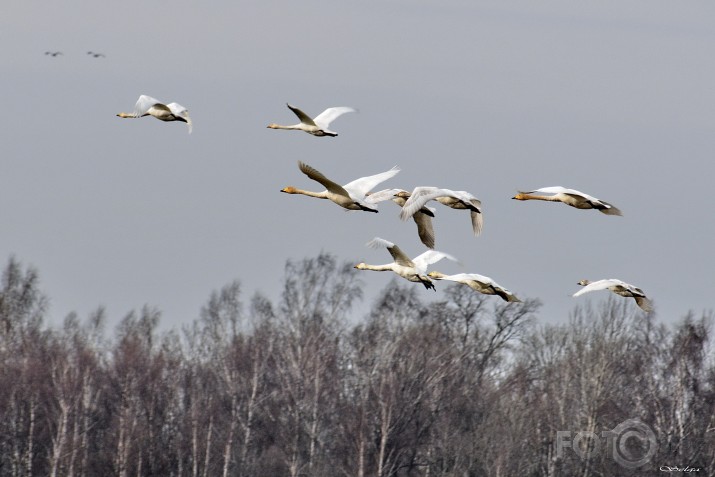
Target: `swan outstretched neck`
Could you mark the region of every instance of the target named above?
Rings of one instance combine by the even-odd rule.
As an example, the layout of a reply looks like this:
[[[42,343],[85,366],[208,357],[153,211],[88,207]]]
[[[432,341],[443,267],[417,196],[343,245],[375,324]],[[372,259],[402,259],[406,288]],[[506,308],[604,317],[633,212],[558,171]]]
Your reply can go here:
[[[437,271],[432,271],[427,275],[431,278],[438,280],[447,280],[452,281],[466,285],[480,293],[490,295],[496,295],[508,302],[521,302],[521,300],[508,290],[497,283],[489,277],[472,273],[463,273],[451,275],[446,275]]]
[[[512,199],[524,201],[527,200],[538,200],[554,202],[561,202],[572,207],[580,209],[595,209],[607,215],[614,215],[621,216],[622,212],[617,208],[609,203],[579,191],[558,186],[547,187],[527,192],[518,192]],[[536,193],[544,193],[553,195],[541,195]]]
[[[395,166],[389,170],[372,176],[362,177],[342,186],[331,180],[311,166],[299,161],[298,163],[299,169],[311,179],[314,180],[324,186],[326,190],[319,192],[307,191],[291,186],[285,187],[280,191],[291,194],[300,194],[315,198],[328,199],[340,206],[349,210],[360,210],[370,212],[377,212],[376,205],[367,201],[366,197],[370,190],[380,183],[394,176],[401,170]]]
[[[376,237],[365,245],[374,249],[382,247],[386,248],[393,258],[394,262],[381,265],[370,265],[363,262],[357,264],[354,268],[361,270],[384,271],[392,271],[410,282],[422,283],[425,288],[435,290],[434,284],[427,275],[427,267],[445,258],[456,262],[457,260],[452,256],[443,252],[433,250],[429,250],[411,260],[396,244],[378,237]]]
[[[315,136],[323,136],[334,137],[338,135],[336,132],[329,130],[329,126],[335,119],[344,114],[350,112],[356,112],[355,108],[347,107],[333,107],[327,109],[313,119],[301,110],[287,103],[287,107],[299,118],[300,123],[292,125],[282,125],[274,123],[270,123],[267,127],[273,129],[296,130],[300,130]]]
[[[604,279],[593,282],[585,279],[576,283],[584,288],[573,294],[574,298],[590,292],[607,289],[620,296],[633,298],[641,309],[646,312],[651,312],[653,308],[650,300],[641,289],[618,279]]]
[[[406,220],[424,207],[427,202],[434,200],[453,209],[470,211],[473,232],[475,236],[479,236],[483,228],[483,215],[481,209],[481,201],[472,194],[466,191],[458,191],[428,186],[421,186],[413,189],[411,193],[404,191],[399,195],[406,199],[399,216],[402,220]]]
[[[141,95],[136,104],[132,113],[127,113],[121,112],[116,115],[121,118],[138,118],[146,116],[152,116],[160,120],[168,122],[171,121],[178,121],[186,123],[188,127],[188,132],[192,133],[192,121],[186,108],[177,103],[173,102],[168,104],[164,104],[152,97],[145,95]]]

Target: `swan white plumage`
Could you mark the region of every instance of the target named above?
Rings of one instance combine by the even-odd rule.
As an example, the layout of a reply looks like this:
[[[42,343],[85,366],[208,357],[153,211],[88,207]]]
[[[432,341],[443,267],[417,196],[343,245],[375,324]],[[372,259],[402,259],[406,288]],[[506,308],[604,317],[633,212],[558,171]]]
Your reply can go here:
[[[436,271],[432,271],[427,275],[431,278],[439,280],[447,280],[452,281],[466,285],[479,293],[490,295],[496,295],[508,302],[520,302],[522,301],[507,289],[497,283],[489,277],[473,273],[463,273],[451,275],[446,275]]]
[[[173,102],[168,104],[164,104],[152,97],[145,95],[141,95],[136,104],[132,113],[118,113],[117,116],[123,118],[138,118],[150,115],[162,121],[176,121],[185,122],[188,127],[188,132],[192,133],[192,121],[186,108],[177,103]]]
[[[621,216],[622,212],[617,208],[609,203],[579,191],[558,186],[547,187],[527,192],[519,192],[512,198],[518,200],[539,200],[557,202],[561,202],[572,207],[580,209],[595,209],[607,215],[614,215]],[[534,193],[539,193],[554,194],[550,196],[538,195]]]
[[[465,191],[455,191],[441,188],[426,186],[421,186],[413,189],[411,193],[404,191],[400,194],[406,201],[400,213],[400,219],[405,220],[422,208],[425,204],[431,200],[435,200],[453,209],[470,210],[473,232],[475,236],[480,235],[483,227],[483,215],[481,209],[481,201],[476,197],[470,193]]]
[[[370,265],[363,262],[357,264],[353,267],[360,270],[385,271],[391,271],[411,282],[422,283],[426,288],[435,290],[434,284],[426,274],[428,266],[446,258],[447,259],[457,262],[457,259],[446,253],[433,250],[429,250],[412,259],[409,258],[398,246],[393,243],[378,237],[376,237],[366,244],[368,247],[375,248],[386,247],[395,262],[382,265]]]
[[[633,297],[638,306],[646,312],[652,311],[652,303],[646,296],[642,289],[617,279],[604,279],[593,282],[585,279],[579,281],[578,285],[585,287],[572,295],[576,297],[590,292],[607,289],[618,295],[625,297]]]
[[[372,212],[378,212],[375,204],[367,201],[366,196],[370,190],[380,183],[394,176],[401,170],[396,166],[389,170],[372,176],[362,177],[342,186],[329,179],[311,166],[299,161],[298,164],[300,170],[310,178],[318,182],[324,186],[326,190],[319,192],[308,191],[289,186],[282,189],[281,192],[292,194],[300,194],[312,197],[324,199],[328,199],[346,209],[351,210],[360,210]]]
[[[431,219],[434,217],[435,209],[424,206],[411,216],[417,225],[418,235],[422,243],[430,249],[434,249],[435,240],[433,224]],[[377,203],[386,200],[391,200],[402,208],[407,200],[402,194],[407,192],[402,189],[386,189],[370,194],[366,197],[366,201],[370,203]]]
[[[344,114],[350,112],[356,112],[355,108],[347,107],[332,107],[327,109],[314,118],[311,119],[308,115],[301,110],[287,103],[287,107],[296,114],[296,116],[300,119],[300,123],[286,126],[273,123],[269,124],[267,128],[275,129],[296,130],[300,130],[315,136],[325,136],[334,137],[338,135],[336,132],[329,130],[329,126],[335,119]]]

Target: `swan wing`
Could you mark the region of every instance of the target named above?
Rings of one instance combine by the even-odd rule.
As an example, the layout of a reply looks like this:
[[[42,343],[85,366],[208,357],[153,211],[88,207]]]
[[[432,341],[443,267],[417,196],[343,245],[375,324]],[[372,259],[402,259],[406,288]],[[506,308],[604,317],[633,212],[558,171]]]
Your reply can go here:
[[[446,189],[442,189],[451,193],[448,195],[466,203],[468,203],[478,208],[482,207],[481,206],[481,201],[476,197],[472,194],[466,191],[450,191]]]
[[[557,194],[561,193],[569,195],[577,199],[586,199],[592,202],[599,203],[603,203],[599,199],[577,190],[573,189],[566,188],[559,186],[555,186],[551,187],[547,187],[535,190],[531,192],[536,192]]]
[[[428,248],[433,249],[435,241],[434,232],[432,221],[430,216],[423,212],[419,211],[413,215],[413,219],[417,225],[418,235],[422,243]]]
[[[473,273],[471,274],[464,274],[468,280],[475,281],[479,283],[483,286],[490,287],[494,292],[497,295],[507,302],[520,302],[522,301],[511,292],[511,291],[497,283],[492,278]]]
[[[473,232],[475,236],[479,236],[481,234],[483,226],[483,214],[480,212],[470,211],[471,215],[471,219],[473,228]]]
[[[583,201],[584,199],[590,203],[592,207],[607,215],[616,215],[621,216],[622,212],[618,208],[607,202],[590,195],[577,190],[561,188],[563,189],[562,193],[567,195],[579,201]]]
[[[475,281],[481,284],[486,285],[495,285],[496,283],[489,277],[474,273],[465,273],[461,274],[454,275],[460,277],[460,280]]]
[[[401,191],[401,189],[385,189],[383,190],[367,194],[365,200],[367,203],[376,204],[384,201],[393,199],[395,194]]]
[[[607,215],[612,215],[621,216],[623,215],[620,209],[605,201],[601,200],[598,201],[605,206],[607,207],[603,209],[599,209],[599,211]]]
[[[159,100],[150,96],[146,95],[140,95],[135,105],[133,114],[137,117],[139,117],[147,113],[150,108],[159,105],[165,107]]]
[[[406,220],[419,210],[429,201],[441,196],[450,195],[451,191],[435,187],[423,186],[415,188],[411,193],[409,198],[404,204],[400,213],[400,217],[402,220]]]
[[[349,197],[348,193],[343,187],[327,178],[321,173],[312,167],[300,161],[299,160],[298,164],[301,171],[310,178],[318,182],[322,185],[329,191],[333,193]]]
[[[634,298],[637,304],[643,311],[647,312],[651,312],[653,309],[652,303],[649,299],[644,296],[638,296]]]
[[[526,192],[523,193],[548,193],[553,194],[564,193],[568,193],[579,192],[574,190],[565,188],[561,186],[554,186],[550,187],[546,187]]]
[[[615,286],[623,286],[625,283],[620,280],[614,279],[603,279],[591,283],[587,285],[572,295],[575,297],[591,292],[601,290],[608,289]]]
[[[321,127],[316,125],[316,123],[306,114],[301,110],[287,103],[286,103],[288,108],[299,118],[300,122],[307,125]]]
[[[314,118],[313,121],[315,125],[324,130],[328,128],[331,123],[337,118],[342,115],[346,113],[352,112],[356,112],[355,108],[347,107],[332,107],[327,109]]]
[[[412,261],[417,269],[421,274],[425,274],[428,266],[433,264],[445,258],[458,263],[458,260],[454,257],[446,253],[438,251],[433,250],[429,250],[412,259]]]
[[[395,165],[391,170],[370,176],[359,178],[343,186],[341,186],[353,196],[361,199],[365,197],[370,190],[380,183],[396,175],[401,170]]]
[[[186,121],[188,128],[190,134],[192,131],[192,122],[187,108],[175,102],[171,102],[167,106],[169,109],[175,116],[183,118]]]
[[[412,260],[410,260],[408,256],[404,254],[398,246],[393,243],[378,237],[376,237],[366,244],[369,248],[381,248],[383,247],[387,249],[393,258],[396,264],[407,267],[414,267],[415,265]]]

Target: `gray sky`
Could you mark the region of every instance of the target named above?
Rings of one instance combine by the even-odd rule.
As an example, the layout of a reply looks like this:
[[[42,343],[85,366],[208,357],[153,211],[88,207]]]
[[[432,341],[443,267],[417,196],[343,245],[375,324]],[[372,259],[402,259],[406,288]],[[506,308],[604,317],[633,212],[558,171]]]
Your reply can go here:
[[[245,300],[257,290],[275,299],[286,259],[303,259],[325,251],[352,262],[387,263],[388,252],[363,247],[375,235],[395,242],[411,257],[424,251],[412,222],[399,222],[397,205],[383,202],[379,214],[346,212],[330,202],[279,193],[285,185],[321,190],[296,168],[302,160],[341,184],[400,165],[402,172],[378,188],[430,185],[471,192],[482,200],[485,220],[483,236],[473,238],[468,214],[437,205],[436,249],[458,256],[464,267],[445,262],[433,267],[446,273],[472,272],[488,275],[520,296],[541,298],[543,322],[564,321],[575,305],[606,300],[606,291],[572,299],[579,279],[619,278],[645,289],[665,322],[713,307],[715,225],[709,192],[715,173],[715,4],[704,2],[455,1],[260,2],[160,0],[42,2],[9,0],[0,5],[0,73],[3,85],[2,144],[0,260],[12,255],[40,270],[43,289],[51,296],[51,315],[57,322],[73,309],[82,315],[105,304],[112,322],[147,303],[162,310],[165,327],[190,322],[213,290],[236,278],[242,281]],[[556,185],[577,189],[617,205],[625,217],[612,217],[559,204],[512,201],[515,191]],[[361,110],[333,122],[338,138],[316,138],[301,132],[266,130],[268,122],[296,123],[286,101],[314,115],[331,106],[352,106]],[[151,118],[124,121],[114,114],[131,110],[140,93],[187,106],[195,124],[191,136],[183,123],[164,123]],[[366,284],[365,308],[394,275],[356,271]],[[437,295],[424,289],[424,297],[439,297],[446,284],[439,282]],[[106,58],[89,58],[88,50],[106,53]],[[64,56],[46,57],[46,50],[61,50]]]

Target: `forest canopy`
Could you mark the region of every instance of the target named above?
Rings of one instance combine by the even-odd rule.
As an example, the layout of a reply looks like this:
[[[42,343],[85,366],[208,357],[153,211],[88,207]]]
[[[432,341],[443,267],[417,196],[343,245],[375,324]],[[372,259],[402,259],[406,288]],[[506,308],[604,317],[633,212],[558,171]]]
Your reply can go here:
[[[703,475],[715,469],[715,369],[710,341],[712,314],[687,314],[670,327],[641,312],[632,301],[613,295],[599,307],[577,306],[566,324],[545,324],[539,317],[539,300],[524,298],[522,303],[508,303],[457,284],[443,287],[436,301],[425,302],[423,287],[393,280],[373,303],[363,305],[366,315],[356,323],[347,319],[364,293],[357,273],[329,254],[287,263],[280,298],[275,304],[260,294],[246,299],[237,280],[212,293],[196,319],[182,328],[159,333],[160,311],[146,306],[127,315],[109,336],[102,307],[84,318],[71,313],[60,327],[46,326],[48,298],[40,288],[37,271],[12,258],[3,269],[0,294],[0,475],[17,476],[221,476],[461,476],[652,475],[662,467],[699,468]],[[631,434],[615,435],[632,425]]]

